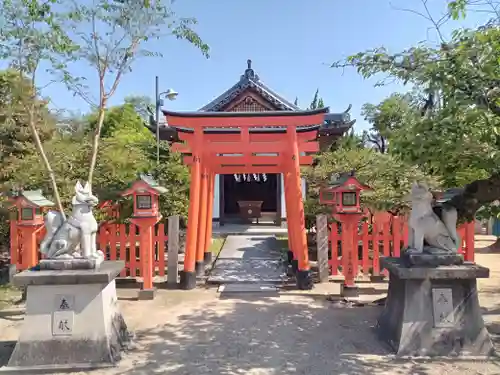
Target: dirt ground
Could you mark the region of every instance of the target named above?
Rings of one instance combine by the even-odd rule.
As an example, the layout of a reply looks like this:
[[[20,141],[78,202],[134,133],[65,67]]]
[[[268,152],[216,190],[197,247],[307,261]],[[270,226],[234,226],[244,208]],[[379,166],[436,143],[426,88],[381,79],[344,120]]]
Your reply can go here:
[[[131,290],[119,290],[121,309],[129,326],[137,335],[134,347],[125,354],[118,367],[85,373],[96,375],[140,375],[153,374],[194,375],[198,374],[243,375],[309,374],[314,375],[391,375],[500,374],[500,359],[485,360],[457,359],[395,359],[387,348],[377,340],[373,333],[373,328],[381,308],[370,306],[350,308],[326,301],[325,295],[337,287],[334,283],[306,293],[290,291],[277,296],[239,296],[235,298],[221,298],[215,289],[201,289],[193,291],[160,291],[154,301],[134,301],[135,292]],[[475,261],[491,268],[491,275],[489,279],[479,281],[480,297],[484,319],[499,350],[500,342],[500,256],[485,249],[493,241],[492,237],[478,236],[476,246],[479,250]],[[0,332],[1,336],[0,361],[5,364],[23,318],[23,306],[6,309],[0,312]],[[384,285],[367,285],[361,290],[372,291],[362,299],[374,300]]]

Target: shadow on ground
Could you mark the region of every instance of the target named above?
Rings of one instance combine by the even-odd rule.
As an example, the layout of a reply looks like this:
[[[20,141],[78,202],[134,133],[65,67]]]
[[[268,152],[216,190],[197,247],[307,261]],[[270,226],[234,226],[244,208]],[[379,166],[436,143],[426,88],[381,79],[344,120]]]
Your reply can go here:
[[[125,375],[141,375],[158,373],[175,375],[208,374],[233,375],[238,374],[345,374],[354,375],[399,374],[428,375],[432,360],[399,360],[390,356],[389,349],[376,340],[373,327],[381,307],[333,308],[328,302],[312,305],[310,300],[288,302],[279,299],[267,298],[258,299],[233,297],[232,301],[211,302],[189,315],[181,315],[172,323],[137,332],[137,348],[129,354],[142,358],[133,367],[118,372]],[[461,360],[454,359],[448,363],[440,362],[448,369]],[[221,303],[225,305],[221,311]]]

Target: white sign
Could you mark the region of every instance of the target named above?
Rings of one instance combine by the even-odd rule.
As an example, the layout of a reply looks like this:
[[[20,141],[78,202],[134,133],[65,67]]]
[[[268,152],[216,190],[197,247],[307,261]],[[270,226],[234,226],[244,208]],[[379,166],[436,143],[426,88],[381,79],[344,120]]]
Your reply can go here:
[[[75,295],[60,295],[56,295],[54,302],[54,310],[52,316],[52,332],[53,336],[71,336],[73,332],[75,300]]]
[[[74,295],[56,295],[55,300],[54,310],[57,311],[73,311],[74,309],[74,303],[75,299]]]
[[[455,323],[453,301],[451,288],[433,288],[432,291],[433,306],[434,320],[434,326],[438,328],[443,328],[454,327]]]
[[[52,318],[52,336],[71,336],[73,332],[74,316],[74,311],[54,311]]]

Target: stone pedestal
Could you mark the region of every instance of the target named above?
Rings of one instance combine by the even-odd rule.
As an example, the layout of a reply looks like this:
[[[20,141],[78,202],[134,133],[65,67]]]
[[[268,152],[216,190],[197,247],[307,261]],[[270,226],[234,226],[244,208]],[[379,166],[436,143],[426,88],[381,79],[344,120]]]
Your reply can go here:
[[[115,282],[115,278],[124,267],[124,261],[105,261],[96,270],[56,270],[24,271],[14,277],[14,285],[27,287],[26,313],[18,341],[7,365],[0,370],[8,372],[52,373],[70,369],[74,371],[113,366],[121,357],[120,353],[126,343],[131,339],[123,318],[118,308]]]
[[[492,354],[493,349],[492,343],[483,321],[479,306],[476,283],[476,278],[489,278],[489,269],[473,264],[452,265],[431,267],[409,267],[402,258],[381,258],[381,266],[389,271],[390,275],[388,296],[384,310],[378,321],[377,328],[379,337],[390,344],[399,356],[437,356],[464,355],[483,356]]]

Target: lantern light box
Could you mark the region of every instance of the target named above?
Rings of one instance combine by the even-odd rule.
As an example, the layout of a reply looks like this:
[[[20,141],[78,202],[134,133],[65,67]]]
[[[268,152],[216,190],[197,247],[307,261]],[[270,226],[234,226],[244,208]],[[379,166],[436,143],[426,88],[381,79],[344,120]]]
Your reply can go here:
[[[348,173],[333,175],[329,185],[320,190],[320,203],[333,206],[334,212],[337,213],[361,213],[362,211],[360,205],[360,192],[366,190],[371,190],[370,187],[359,182],[355,176],[355,172],[352,171]]]
[[[20,225],[43,225],[43,219],[44,209],[53,206],[55,204],[43,196],[41,190],[33,190],[31,191],[22,191],[10,199],[14,205],[10,208],[15,209],[15,218]]]
[[[133,208],[133,217],[157,217],[160,215],[159,208],[159,195],[167,192],[167,189],[161,186],[149,175],[141,174],[138,180],[133,183],[131,187],[122,193],[122,196],[128,196],[132,195],[134,203]]]

